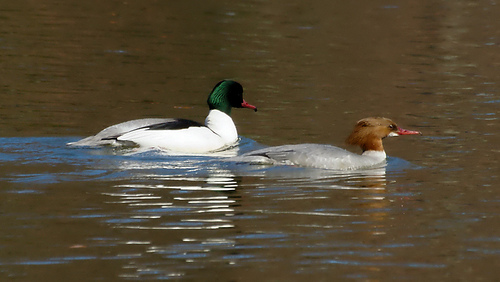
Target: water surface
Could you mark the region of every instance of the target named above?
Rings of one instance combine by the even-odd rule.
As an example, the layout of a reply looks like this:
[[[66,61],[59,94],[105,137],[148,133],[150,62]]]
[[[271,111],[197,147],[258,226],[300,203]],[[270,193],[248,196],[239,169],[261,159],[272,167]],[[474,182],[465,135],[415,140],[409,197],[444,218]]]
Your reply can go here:
[[[500,198],[498,193],[499,143],[499,5],[494,1],[408,1],[403,3],[382,1],[284,1],[139,2],[51,1],[40,2],[2,1],[0,21],[0,101],[0,278],[29,281],[148,279],[170,279],[235,281],[274,280],[496,280],[500,257]],[[71,148],[65,145],[118,122],[145,117],[179,117],[202,121],[207,114],[206,97],[217,81],[228,78],[241,82],[245,89],[245,100],[259,107],[259,112],[235,109],[232,115],[242,138],[240,152],[266,145],[317,143],[346,147],[343,142],[357,120],[369,116],[387,116],[405,128],[422,131],[425,135],[385,139],[388,166],[380,170],[345,172],[289,167],[254,166],[229,163],[217,156],[170,156],[157,151],[131,154],[111,149]]]

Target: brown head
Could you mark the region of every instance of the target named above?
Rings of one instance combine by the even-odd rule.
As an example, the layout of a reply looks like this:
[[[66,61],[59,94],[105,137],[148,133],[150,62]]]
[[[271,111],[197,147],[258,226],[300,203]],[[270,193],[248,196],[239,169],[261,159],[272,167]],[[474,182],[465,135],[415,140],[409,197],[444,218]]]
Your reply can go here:
[[[422,134],[420,132],[407,130],[400,128],[391,119],[380,117],[370,117],[359,120],[355,126],[354,130],[346,140],[347,144],[360,146],[362,148],[363,152],[371,150],[378,151],[384,151],[382,139],[389,136]]]

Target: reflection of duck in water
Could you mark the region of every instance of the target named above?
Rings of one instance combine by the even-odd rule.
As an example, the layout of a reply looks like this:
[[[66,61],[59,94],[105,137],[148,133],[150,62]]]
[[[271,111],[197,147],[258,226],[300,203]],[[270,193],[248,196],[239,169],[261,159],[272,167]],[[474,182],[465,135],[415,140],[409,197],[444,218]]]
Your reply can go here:
[[[375,167],[385,163],[386,157],[382,142],[385,137],[392,137],[402,135],[410,135],[421,134],[420,132],[407,130],[400,128],[390,119],[378,117],[370,117],[358,121],[353,131],[346,141],[348,144],[360,146],[363,151],[361,155],[356,154],[334,146],[318,144],[308,144],[286,145],[271,147],[250,152],[232,159],[239,162],[247,162],[261,164],[290,165],[330,169],[343,170],[351,170]]]
[[[145,183],[136,183],[137,177],[130,177],[128,181],[114,186],[114,191],[101,193],[105,195],[116,199],[112,201],[106,201],[106,203],[116,205],[127,205],[130,209],[125,213],[120,215],[121,219],[113,220],[116,228],[167,230],[193,230],[231,228],[235,226],[232,218],[235,213],[235,208],[241,205],[241,196],[238,191],[240,179],[228,170],[207,166],[207,171],[198,175],[173,175],[169,173],[148,173]],[[139,166],[138,170],[145,169]],[[156,170],[156,172],[162,172],[162,170]]]
[[[68,145],[79,146],[118,145],[131,144],[147,148],[158,148],[163,150],[186,153],[205,153],[222,150],[236,144],[238,139],[237,131],[234,123],[230,116],[232,108],[249,108],[257,111],[256,107],[247,103],[242,97],[243,89],[239,83],[229,80],[225,80],[218,83],[211,92],[207,100],[210,110],[204,125],[194,121],[183,119],[167,119],[151,118],[128,121],[108,127],[97,134]]]

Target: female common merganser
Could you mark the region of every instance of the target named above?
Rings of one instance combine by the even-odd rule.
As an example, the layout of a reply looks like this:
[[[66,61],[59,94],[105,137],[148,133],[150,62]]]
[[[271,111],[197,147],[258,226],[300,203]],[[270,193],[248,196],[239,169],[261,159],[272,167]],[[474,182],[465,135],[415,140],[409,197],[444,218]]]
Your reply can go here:
[[[350,170],[361,169],[379,166],[385,164],[386,154],[383,147],[382,140],[386,137],[392,137],[402,135],[410,135],[421,134],[420,132],[403,129],[399,127],[390,119],[379,117],[372,117],[359,120],[354,129],[346,141],[348,144],[360,146],[363,151],[361,155],[356,154],[334,146],[317,144],[307,144],[285,145],[266,148],[246,153],[233,159],[235,161],[262,164],[285,165],[290,165],[319,168],[341,170]]]
[[[217,84],[209,95],[207,102],[210,110],[204,124],[185,119],[168,119],[150,118],[128,121],[108,127],[97,134],[68,145],[79,146],[122,145],[137,145],[141,147],[154,148],[183,153],[208,153],[223,150],[236,144],[238,140],[237,130],[233,121],[230,116],[232,107],[239,108],[249,108],[257,111],[256,107],[247,103],[242,97],[243,91],[241,84],[230,80],[223,80]]]

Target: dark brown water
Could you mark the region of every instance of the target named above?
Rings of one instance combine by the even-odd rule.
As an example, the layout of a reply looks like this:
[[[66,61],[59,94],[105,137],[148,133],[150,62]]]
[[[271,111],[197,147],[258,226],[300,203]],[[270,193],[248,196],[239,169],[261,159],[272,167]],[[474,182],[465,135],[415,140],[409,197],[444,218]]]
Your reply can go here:
[[[146,279],[175,279],[219,281],[291,280],[327,281],[338,280],[497,280],[500,275],[500,198],[498,180],[499,163],[500,5],[495,1],[52,1],[0,1],[0,280],[35,281]],[[242,137],[241,149],[250,150],[260,146],[311,142],[341,146],[356,120],[369,116],[388,116],[406,128],[423,131],[424,135],[385,140],[389,160],[386,169],[343,174],[323,170],[238,165],[207,157],[166,156],[154,151],[130,156],[105,150],[67,148],[64,144],[94,133],[111,124],[142,117],[184,117],[202,122],[207,112],[205,99],[215,83],[227,77],[243,83],[246,101],[259,106],[259,112],[233,110],[233,116]]]

